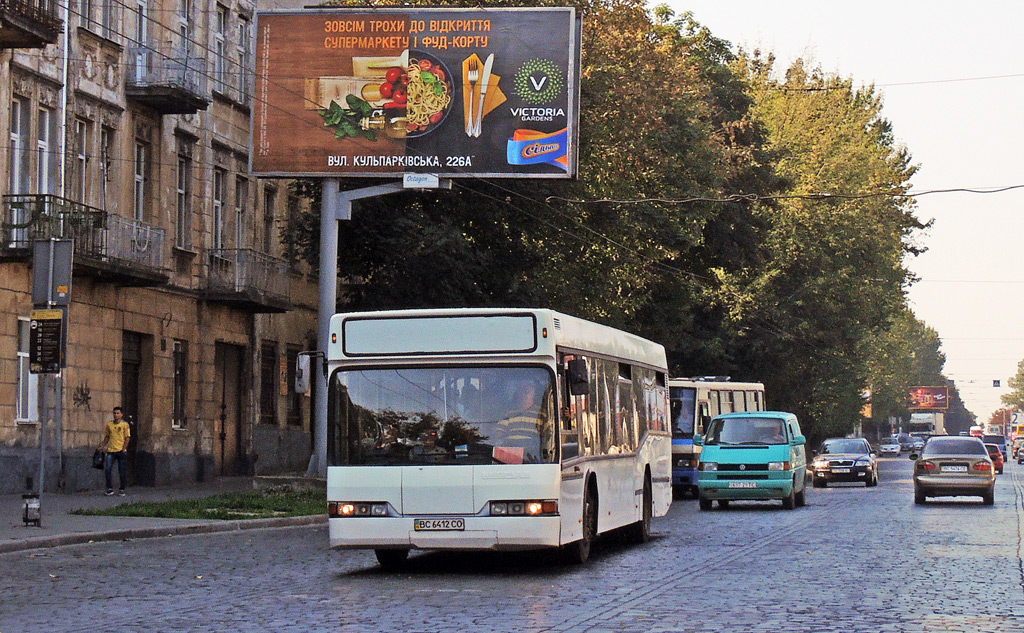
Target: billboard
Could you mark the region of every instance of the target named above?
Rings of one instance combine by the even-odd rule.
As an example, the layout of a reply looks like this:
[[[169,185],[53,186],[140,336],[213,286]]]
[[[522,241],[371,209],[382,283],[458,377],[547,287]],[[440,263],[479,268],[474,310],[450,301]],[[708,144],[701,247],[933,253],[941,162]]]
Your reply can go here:
[[[948,387],[943,386],[941,387],[910,387],[910,401],[909,408],[917,410],[944,410],[948,408]]]
[[[572,178],[576,174],[580,33],[574,8],[465,9],[337,9],[257,14],[256,76],[253,102],[250,168],[255,175],[288,177],[397,176],[407,173],[424,173],[444,177]]]

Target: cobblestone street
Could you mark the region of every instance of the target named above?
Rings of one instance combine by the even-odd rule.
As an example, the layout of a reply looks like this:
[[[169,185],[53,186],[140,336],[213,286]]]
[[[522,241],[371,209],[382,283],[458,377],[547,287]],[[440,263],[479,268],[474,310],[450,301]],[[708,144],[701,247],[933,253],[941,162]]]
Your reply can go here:
[[[400,631],[406,633],[450,631],[542,632],[779,631],[893,632],[1024,631],[1021,559],[1022,468],[1011,463],[997,482],[995,507],[986,507],[973,498],[931,500],[925,507],[913,505],[910,459],[882,459],[879,487],[840,486],[808,491],[808,507],[786,512],[778,503],[734,503],[727,509],[700,513],[694,500],[676,500],[669,515],[654,522],[654,539],[643,547],[605,540],[585,567],[553,562],[552,553],[510,554],[415,554],[403,573],[383,573],[370,551],[329,551],[325,525],[70,546],[1,555],[0,633],[47,631]]]

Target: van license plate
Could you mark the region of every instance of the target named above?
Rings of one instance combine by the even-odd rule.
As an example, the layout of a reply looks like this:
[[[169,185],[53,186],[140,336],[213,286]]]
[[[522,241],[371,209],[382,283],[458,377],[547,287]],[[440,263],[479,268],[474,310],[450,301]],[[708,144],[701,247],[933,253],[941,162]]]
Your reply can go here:
[[[756,482],[750,481],[738,481],[729,483],[729,488],[756,488],[757,486]]]
[[[414,531],[461,531],[465,530],[464,518],[452,518],[450,519],[414,519]]]
[[[948,466],[942,466],[941,469],[942,472],[962,472],[966,473],[968,470],[967,466],[959,465],[950,465]]]

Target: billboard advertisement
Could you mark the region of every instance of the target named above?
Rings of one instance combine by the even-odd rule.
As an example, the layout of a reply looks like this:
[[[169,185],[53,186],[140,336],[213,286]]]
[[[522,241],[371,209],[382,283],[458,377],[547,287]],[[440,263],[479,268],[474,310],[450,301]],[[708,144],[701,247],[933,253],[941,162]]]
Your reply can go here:
[[[948,387],[910,387],[910,401],[909,408],[917,410],[944,410],[948,408]]]
[[[574,8],[516,9],[342,9],[258,13],[257,18],[256,76],[253,101],[251,171],[260,176],[382,176],[421,173],[447,177],[573,178],[576,173],[580,32]]]

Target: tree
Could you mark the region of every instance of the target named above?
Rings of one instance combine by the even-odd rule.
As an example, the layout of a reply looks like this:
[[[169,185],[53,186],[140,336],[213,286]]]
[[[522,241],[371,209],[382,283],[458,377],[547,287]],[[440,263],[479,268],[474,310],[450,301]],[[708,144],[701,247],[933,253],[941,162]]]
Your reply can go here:
[[[1018,411],[1024,411],[1024,359],[1018,362],[1016,374],[1008,380],[1008,385],[1011,390],[1009,393],[1004,394],[1000,397],[1003,404],[1008,405]]]

